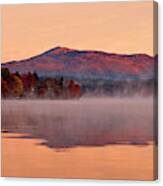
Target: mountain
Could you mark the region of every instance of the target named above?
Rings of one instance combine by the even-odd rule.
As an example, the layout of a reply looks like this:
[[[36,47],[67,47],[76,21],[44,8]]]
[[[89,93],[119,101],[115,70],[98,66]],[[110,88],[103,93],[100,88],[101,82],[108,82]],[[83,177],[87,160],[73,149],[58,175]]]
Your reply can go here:
[[[41,54],[30,58],[18,61],[13,61],[0,65],[3,67],[7,67],[10,71],[14,72],[19,71],[20,73],[24,73],[36,71],[40,76],[48,76],[52,77],[57,75],[62,76],[72,77],[82,79],[86,79],[90,78],[95,79],[97,78],[106,79],[118,80],[123,79],[150,79],[154,77],[154,67],[156,63],[156,57],[152,57],[148,55],[144,54],[122,55],[120,54],[108,53],[100,51],[83,51],[71,49],[63,47],[56,47]]]

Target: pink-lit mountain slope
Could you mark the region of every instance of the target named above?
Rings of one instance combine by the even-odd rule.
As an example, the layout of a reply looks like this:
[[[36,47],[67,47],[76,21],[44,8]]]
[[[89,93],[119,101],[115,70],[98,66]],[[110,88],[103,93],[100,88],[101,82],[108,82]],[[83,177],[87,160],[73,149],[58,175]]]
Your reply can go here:
[[[123,55],[119,54],[115,54],[98,51],[83,51],[77,50],[61,47],[56,47],[41,54],[24,60],[17,61],[13,61],[0,65],[3,67],[7,67],[13,72],[17,71],[21,73],[31,72],[35,71],[41,76],[57,76],[55,75],[63,76],[67,76],[79,78],[97,78],[118,80],[121,79],[152,79],[154,76],[154,68],[157,62],[157,57],[152,57],[148,55],[144,54]]]

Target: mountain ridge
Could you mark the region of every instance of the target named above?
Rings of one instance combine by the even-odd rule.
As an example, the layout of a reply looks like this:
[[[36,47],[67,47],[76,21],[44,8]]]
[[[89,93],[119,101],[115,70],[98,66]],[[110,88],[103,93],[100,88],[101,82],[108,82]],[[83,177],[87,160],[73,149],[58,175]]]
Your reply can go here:
[[[50,52],[54,51],[58,49],[63,49],[64,51],[64,49],[68,51],[69,49],[69,53],[71,50],[71,52],[73,51],[84,52],[88,52],[99,53],[110,56],[112,55],[116,55],[124,57],[142,56],[145,56],[150,58],[154,58],[158,55],[152,56],[151,55],[144,53],[133,53],[131,54],[111,53],[105,51],[97,50],[79,50],[66,47],[59,46],[55,46],[57,47],[54,47],[50,49],[30,57],[25,58],[20,60],[14,60],[3,62],[0,64],[5,64],[25,61],[31,59],[41,56]]]
[[[83,50],[69,49],[71,48],[57,46],[42,53],[23,60],[16,60],[1,64],[2,67],[6,67],[13,72],[18,71],[21,73],[24,73],[30,71],[36,71],[39,75],[54,76],[57,74],[64,76],[76,76],[80,75],[81,78],[85,76],[92,77],[99,77],[111,79],[121,79],[125,78],[129,79],[135,78],[146,79],[153,78],[154,74],[154,67],[157,56],[153,57],[147,54],[123,54],[109,53],[101,51],[91,50]]]

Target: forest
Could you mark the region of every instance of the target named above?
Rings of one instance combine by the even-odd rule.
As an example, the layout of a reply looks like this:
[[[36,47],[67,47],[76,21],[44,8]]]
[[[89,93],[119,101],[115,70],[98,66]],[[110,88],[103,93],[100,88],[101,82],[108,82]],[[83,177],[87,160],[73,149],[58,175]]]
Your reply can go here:
[[[32,99],[44,99],[42,98],[49,99],[76,99],[82,96],[121,96],[119,97],[126,96],[133,96],[137,95],[142,96],[147,96],[154,95],[157,88],[157,84],[154,79],[141,80],[137,79],[133,80],[117,80],[95,79],[78,79],[71,77],[55,76],[57,77],[40,76],[35,72],[22,73],[16,72],[10,72],[8,68],[1,68],[1,86],[2,98],[7,99],[18,98],[27,99],[25,98]]]
[[[79,83],[71,79],[70,80],[66,80],[62,77],[58,78],[40,78],[37,74],[36,72],[31,73],[31,72],[26,73],[28,74],[21,74],[18,72],[12,73],[6,68],[2,68],[1,73],[1,85],[2,97],[5,98],[66,98],[76,98],[80,97],[80,87]]]

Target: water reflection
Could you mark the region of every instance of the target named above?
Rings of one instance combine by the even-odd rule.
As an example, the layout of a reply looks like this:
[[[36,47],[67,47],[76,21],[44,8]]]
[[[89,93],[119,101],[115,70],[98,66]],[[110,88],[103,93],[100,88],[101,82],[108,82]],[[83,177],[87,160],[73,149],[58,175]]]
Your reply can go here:
[[[88,99],[56,101],[46,100],[47,101],[35,100],[2,100],[2,132],[19,133],[24,135],[16,138],[35,138],[44,140],[45,141],[39,145],[45,145],[52,148],[65,148],[79,146],[102,146],[108,144],[125,144],[144,145],[153,140],[153,106],[152,98],[122,98],[124,99],[116,98],[103,98],[99,99]]]

